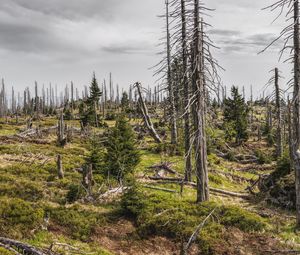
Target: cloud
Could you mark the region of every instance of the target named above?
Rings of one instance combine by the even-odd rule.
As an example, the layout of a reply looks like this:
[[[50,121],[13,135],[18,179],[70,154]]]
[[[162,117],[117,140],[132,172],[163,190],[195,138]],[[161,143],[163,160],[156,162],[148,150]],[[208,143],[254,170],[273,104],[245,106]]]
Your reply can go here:
[[[211,30],[208,32],[212,38],[213,37],[215,42],[217,42],[217,46],[219,46],[221,51],[226,54],[233,54],[231,53],[240,54],[256,54],[262,50],[277,38],[277,35],[272,33],[264,33],[250,34],[250,35],[240,32],[242,31],[230,30]],[[281,46],[282,46],[282,42],[280,41],[275,42],[270,49],[275,51],[279,51]]]
[[[142,42],[141,41],[140,45],[131,45],[131,43],[119,44],[112,44],[107,46],[103,46],[101,49],[105,52],[107,52],[115,54],[133,54],[148,53],[152,51],[148,50],[152,47],[150,45],[146,46],[146,44]]]
[[[241,32],[236,30],[232,30],[220,29],[211,29],[213,30],[209,30],[208,33],[212,35],[223,36],[237,36],[241,34]]]
[[[92,18],[94,17],[101,18],[104,20],[112,18],[115,11],[120,3],[120,1],[116,0],[108,0],[110,1],[102,0],[84,0],[84,2],[81,0],[64,1],[60,0],[50,0],[46,1],[34,0],[9,0],[16,5],[32,12],[40,13],[46,15],[50,16],[54,16],[65,19],[75,20]]]

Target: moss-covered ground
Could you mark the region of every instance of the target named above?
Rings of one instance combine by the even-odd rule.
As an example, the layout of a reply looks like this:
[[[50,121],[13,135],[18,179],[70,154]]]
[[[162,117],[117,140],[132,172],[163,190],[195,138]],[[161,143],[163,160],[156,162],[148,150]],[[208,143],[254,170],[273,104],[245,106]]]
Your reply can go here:
[[[139,141],[141,161],[136,169],[135,176],[138,182],[124,196],[105,203],[98,201],[92,203],[79,200],[71,204],[67,202],[67,195],[72,185],[80,185],[82,177],[76,169],[81,167],[89,150],[89,144],[86,138],[76,135],[64,148],[57,146],[55,133],[41,138],[47,142],[39,144],[32,140],[15,139],[14,135],[25,129],[25,120],[21,119],[17,125],[14,119],[9,119],[9,123],[1,119],[0,133],[0,236],[17,239],[42,248],[47,248],[53,243],[66,243],[89,254],[178,254],[197,227],[213,210],[214,212],[198,235],[190,250],[191,254],[264,254],[268,251],[274,252],[294,248],[300,245],[300,238],[294,227],[295,220],[292,212],[273,207],[258,196],[253,196],[249,200],[212,193],[210,202],[195,204],[196,192],[193,187],[185,186],[182,193],[180,184],[150,181],[147,177],[155,174],[148,168],[154,165],[169,162],[172,168],[180,174],[184,174],[184,157],[180,151],[169,153],[168,148],[156,145],[148,135]],[[272,156],[274,149],[262,141],[258,141],[252,136],[246,146],[234,148],[234,155],[259,155],[261,162],[241,164],[230,157],[219,157],[217,149],[209,154],[209,179],[211,187],[239,193],[247,193],[246,188],[259,178],[259,174],[267,174],[275,170],[275,162]],[[62,181],[56,177],[56,154],[62,154],[65,177]],[[56,118],[47,117],[33,124],[35,126],[50,127],[56,125]],[[217,130],[214,137],[218,146],[224,146],[222,131]],[[103,177],[95,175],[95,190],[103,185]],[[148,188],[147,185],[172,190],[176,192],[168,192]],[[66,247],[55,248],[62,254],[69,254]],[[78,121],[68,121],[69,126],[79,127]],[[0,248],[0,254],[11,254],[11,253]],[[115,121],[108,121],[108,126],[113,126]],[[95,132],[104,132],[100,129]]]

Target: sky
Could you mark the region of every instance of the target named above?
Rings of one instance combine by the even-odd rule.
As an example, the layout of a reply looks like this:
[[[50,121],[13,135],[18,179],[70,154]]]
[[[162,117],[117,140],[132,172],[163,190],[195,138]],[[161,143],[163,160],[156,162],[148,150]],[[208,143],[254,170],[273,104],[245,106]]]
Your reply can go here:
[[[40,84],[56,84],[62,88],[71,81],[78,87],[89,84],[94,70],[99,80],[107,78],[112,71],[114,82],[125,88],[136,81],[152,86],[156,80],[150,68],[162,58],[157,54],[160,50],[157,45],[162,34],[164,22],[156,16],[164,12],[164,0],[49,0],[45,1],[37,0],[0,0],[0,77],[4,78],[7,85],[15,87],[20,90],[28,86],[32,87],[35,80]],[[288,66],[278,62],[278,44],[266,53],[260,55],[256,54],[278,35],[283,25],[282,19],[271,25],[275,14],[260,10],[269,4],[272,0],[205,0],[206,6],[215,9],[206,19],[213,27],[207,28],[213,41],[220,49],[214,51],[214,55],[225,70],[220,73],[223,82],[228,88],[232,85],[245,86],[246,92],[250,92],[250,84],[252,84],[256,95],[262,94],[262,88],[271,75],[269,71],[277,66],[283,71],[282,75],[288,80],[290,75]]]

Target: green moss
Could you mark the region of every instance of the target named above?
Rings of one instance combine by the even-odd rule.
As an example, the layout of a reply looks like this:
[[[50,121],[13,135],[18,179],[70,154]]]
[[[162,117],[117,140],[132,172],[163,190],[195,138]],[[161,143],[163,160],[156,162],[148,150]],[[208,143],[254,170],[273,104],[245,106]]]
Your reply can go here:
[[[265,221],[259,216],[253,213],[247,211],[236,206],[223,206],[221,209],[220,213],[221,217],[221,223],[226,226],[233,226],[238,228],[243,231],[248,232],[257,231],[261,231],[266,228],[267,225]]]
[[[43,222],[44,212],[42,209],[31,203],[24,201],[20,199],[8,198],[0,198],[0,232],[2,235],[15,237],[19,238],[24,235],[28,236],[31,230],[35,229],[41,226],[42,222]]]
[[[223,181],[221,177],[216,175],[209,174],[209,181],[218,185],[222,185],[223,183]]]
[[[105,222],[105,217],[97,213],[81,209],[78,205],[68,208],[64,207],[52,208],[48,208],[47,211],[50,215],[51,220],[53,224],[65,227],[69,235],[76,239],[86,241],[84,240],[88,240],[91,235],[94,228],[95,227]]]
[[[0,254],[3,255],[13,255],[16,254],[5,249],[0,247]]]
[[[189,238],[199,224],[215,209],[214,215],[210,218],[197,238],[197,242],[205,245],[207,252],[214,241],[222,241],[222,234],[224,229],[234,226],[243,231],[249,232],[254,231],[262,231],[267,225],[261,217],[237,207],[220,205],[214,202],[207,202],[198,204],[183,198],[174,195],[164,194],[154,192],[144,191],[141,187],[135,186],[123,196],[122,202],[122,206],[124,213],[135,218],[140,235],[144,237],[151,235],[162,235],[180,240]]]
[[[16,181],[13,183],[8,183],[10,182],[2,183],[1,182],[0,189],[0,195],[2,196],[6,196],[11,197],[20,198],[27,201],[31,201],[32,202],[37,201],[43,198],[43,189],[38,183],[27,181]]]

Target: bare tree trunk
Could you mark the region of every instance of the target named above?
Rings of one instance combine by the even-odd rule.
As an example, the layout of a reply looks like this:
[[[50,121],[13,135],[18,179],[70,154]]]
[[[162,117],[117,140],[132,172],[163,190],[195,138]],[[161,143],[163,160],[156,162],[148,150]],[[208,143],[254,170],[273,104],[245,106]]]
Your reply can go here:
[[[299,96],[300,98],[299,92],[300,70],[299,56],[300,52],[299,37],[299,1],[295,0],[294,3],[294,87],[293,110],[293,150],[293,163],[294,163],[296,182],[295,180],[296,194],[296,206],[297,226],[300,227],[300,157],[299,153],[300,137],[300,122],[299,124],[300,119]]]
[[[60,116],[60,118],[58,122],[58,128],[57,132],[58,144],[63,146],[65,144],[66,140],[64,136],[65,127],[64,122],[63,113],[61,113]]]
[[[86,189],[89,197],[93,196],[92,195],[93,178],[93,173],[92,164],[91,164],[87,166],[86,166],[83,171],[83,185]]]
[[[277,123],[277,143],[276,154],[277,158],[278,158],[282,157],[283,153],[283,149],[282,132],[282,127],[281,108],[281,102],[279,84],[279,77],[278,68],[275,68],[275,87],[276,105]]]
[[[74,104],[74,85],[72,81],[71,84],[71,108],[72,118],[73,118]]]
[[[192,163],[190,149],[191,149],[190,130],[190,120],[189,93],[188,68],[187,69],[188,63],[188,57],[187,42],[186,15],[186,6],[185,0],[181,0],[181,7],[182,29],[182,54],[183,76],[184,99],[184,105],[185,105],[184,109],[185,113],[184,118],[184,126],[185,154],[185,181],[191,181],[192,177]]]
[[[141,91],[140,84],[137,82],[135,85],[137,89],[139,96],[139,100],[141,109],[143,114],[144,120],[145,123],[150,133],[154,140],[158,143],[162,143],[162,141],[158,134],[154,128],[153,124],[150,117],[149,116],[148,110],[146,105],[143,99],[143,97]]]
[[[62,163],[62,158],[60,154],[58,155],[57,156],[57,171],[58,177],[59,179],[63,179],[64,177],[64,175]]]
[[[197,202],[203,202],[209,200],[208,174],[207,163],[207,155],[206,138],[205,125],[206,121],[205,110],[206,106],[205,97],[204,72],[203,59],[203,51],[202,47],[204,47],[203,42],[203,24],[200,29],[199,10],[199,0],[194,0],[194,36],[193,40],[194,44],[194,56],[193,79],[195,91],[194,91],[196,98],[196,107],[194,107],[195,111],[194,115],[195,119],[194,121],[195,125],[195,162],[196,166],[197,186]]]
[[[292,106],[289,98],[288,96],[287,102],[288,106],[287,104],[288,110],[287,108],[288,114],[287,118],[288,124],[288,137],[289,153],[290,159],[293,160],[293,132],[292,127],[293,129],[292,118]]]
[[[176,112],[174,96],[174,84],[172,79],[171,64],[171,40],[169,24],[169,0],[166,0],[165,5],[166,3],[166,19],[167,39],[167,80],[169,95],[170,106],[171,112],[170,110],[171,118],[171,143],[173,144],[177,144],[177,131],[176,116]]]

